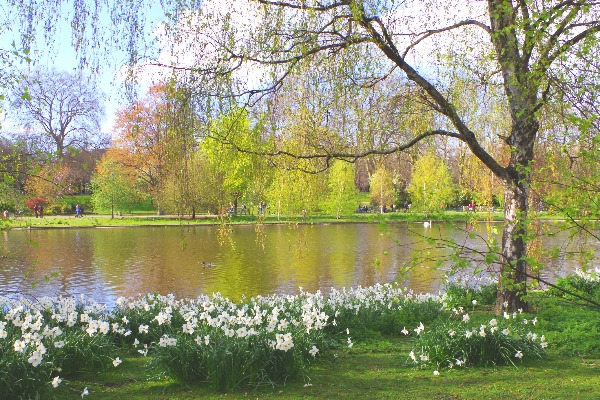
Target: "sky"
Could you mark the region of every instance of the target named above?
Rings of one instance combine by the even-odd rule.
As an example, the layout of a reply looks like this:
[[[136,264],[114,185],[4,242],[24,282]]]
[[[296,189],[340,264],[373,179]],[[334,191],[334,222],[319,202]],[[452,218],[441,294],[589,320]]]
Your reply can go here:
[[[103,92],[105,113],[101,128],[103,133],[112,133],[115,120],[115,113],[117,109],[125,107],[129,101],[126,95],[124,81],[124,70],[128,55],[125,51],[120,51],[111,47],[110,42],[106,48],[107,56],[100,59],[100,70],[92,74],[89,68],[84,68],[82,72],[96,80],[98,89]],[[66,16],[60,20],[52,37],[50,46],[45,42],[43,36],[39,34],[36,41],[31,50],[31,57],[34,61],[31,65],[23,64],[24,70],[36,68],[45,68],[66,71],[75,71],[79,69],[80,59],[72,45],[72,33],[70,17]],[[0,24],[0,49],[6,50],[11,49],[11,42],[20,43],[20,27],[16,24]],[[11,118],[11,110],[5,103],[1,123],[3,132],[13,132],[18,129]],[[147,17],[149,21],[145,29],[149,34],[155,31],[159,14],[153,9]],[[6,12],[6,0],[0,0],[0,21],[9,21],[14,20]],[[139,93],[143,95],[151,83],[149,77],[144,77],[140,81],[140,88]],[[110,20],[108,15],[104,15],[99,25],[110,26]]]

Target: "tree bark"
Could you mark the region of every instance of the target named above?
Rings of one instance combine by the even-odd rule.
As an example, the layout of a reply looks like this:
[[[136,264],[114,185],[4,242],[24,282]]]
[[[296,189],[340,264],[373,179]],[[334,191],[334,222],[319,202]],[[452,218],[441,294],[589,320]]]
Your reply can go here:
[[[528,306],[525,297],[527,290],[527,280],[526,276],[527,268],[526,256],[527,252],[527,244],[526,240],[527,228],[528,200],[529,195],[528,182],[505,182],[505,200],[504,215],[505,223],[502,238],[502,262],[498,285],[498,293],[496,305],[496,313],[499,314],[504,310],[512,311],[520,309],[527,310]]]
[[[531,98],[520,104],[513,98],[512,110],[526,110],[520,114],[513,112],[513,127],[510,135],[506,140],[511,147],[511,157],[504,176],[504,192],[505,196],[504,211],[504,224],[501,253],[501,267],[498,285],[498,295],[496,305],[496,311],[499,315],[503,310],[512,311],[520,309],[526,311],[529,307],[525,297],[527,293],[527,243],[529,200],[531,177],[530,167],[534,159],[534,145],[539,128],[539,124],[531,105],[536,103]]]

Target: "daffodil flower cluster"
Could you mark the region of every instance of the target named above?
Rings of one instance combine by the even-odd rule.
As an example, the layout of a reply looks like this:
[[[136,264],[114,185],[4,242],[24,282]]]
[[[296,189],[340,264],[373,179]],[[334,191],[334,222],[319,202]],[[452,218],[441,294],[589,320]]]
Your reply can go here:
[[[484,320],[479,316],[469,314],[461,307],[451,309],[451,320],[437,325],[429,330],[420,325],[414,330],[420,334],[417,343],[419,350],[414,350],[408,355],[416,367],[424,368],[433,365],[439,373],[440,368],[451,368],[476,365],[480,366],[510,364],[514,364],[526,357],[542,357],[545,349],[548,345],[544,335],[539,335],[530,330],[530,326],[535,326],[538,318],[528,319],[522,315],[522,310],[512,313],[504,312],[503,317]]]
[[[107,368],[117,368],[123,363],[122,356],[133,349],[184,382],[200,379],[211,381],[219,389],[230,389],[240,384],[282,380],[299,375],[305,376],[311,363],[330,346],[346,342],[348,348],[355,346],[349,332],[365,326],[371,329],[417,336],[419,341],[428,333],[428,324],[443,312],[444,294],[418,294],[391,284],[329,290],[328,294],[300,292],[295,295],[259,296],[236,303],[216,293],[211,296],[203,295],[193,299],[176,299],[174,295],[149,294],[142,296],[118,299],[113,309],[85,298],[45,298],[34,301],[0,299],[0,349],[3,355],[0,359],[0,393],[25,393],[30,397],[44,397],[44,387],[51,391],[60,386],[69,371],[81,371],[99,364]],[[524,316],[508,315],[510,320],[487,321],[474,329],[474,318],[461,309],[456,309],[457,325],[450,336],[445,330],[446,337],[466,339],[467,331],[471,337],[485,338],[520,335],[514,324],[525,325]],[[3,362],[21,366],[19,382],[27,382],[32,387],[20,387],[14,383],[15,377],[3,376]],[[424,344],[421,351],[413,355],[420,364],[432,363],[434,359]],[[542,347],[543,337],[531,332],[529,337],[523,334],[523,339]],[[469,364],[470,359],[458,353],[450,358],[455,365]],[[526,358],[530,350],[526,347],[510,347],[511,358],[520,350]],[[527,320],[527,327],[535,325],[535,319]]]
[[[108,355],[117,351],[109,335],[127,335],[126,331],[117,332],[116,326],[111,328],[110,319],[105,306],[80,298],[51,298],[45,297],[36,300],[0,298],[0,392],[8,395],[15,394],[31,397],[43,397],[46,390],[58,387],[63,381],[59,373],[82,370],[100,365],[108,365],[112,361],[115,367],[121,363],[121,358]]]
[[[600,282],[600,269],[599,267],[595,267],[594,269],[583,270],[579,268],[578,267],[573,274],[581,278],[586,281],[593,282]]]

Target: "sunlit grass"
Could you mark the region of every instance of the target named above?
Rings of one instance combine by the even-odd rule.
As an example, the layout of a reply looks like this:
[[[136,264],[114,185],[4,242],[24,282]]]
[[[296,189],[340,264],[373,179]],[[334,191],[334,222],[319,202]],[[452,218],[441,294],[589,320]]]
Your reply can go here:
[[[147,370],[143,359],[138,357],[125,359],[121,367],[101,374],[84,374],[56,391],[57,399],[80,399],[81,389],[88,387],[91,394],[89,398],[99,398],[108,400],[177,399],[245,399],[249,398],[270,399],[396,399],[401,398],[416,399],[564,399],[597,400],[600,381],[600,359],[581,359],[562,356],[551,351],[548,359],[542,364],[538,362],[526,363],[519,367],[472,368],[452,371],[434,377],[431,370],[418,370],[411,368],[406,360],[406,354],[411,347],[412,340],[389,337],[377,337],[362,343],[358,343],[351,349],[332,350],[323,355],[311,370],[309,383],[303,379],[296,379],[272,386],[256,387],[246,387],[224,394],[215,392],[209,384],[200,382],[188,386]]]
[[[14,218],[4,222],[4,226],[8,228],[54,228],[87,227],[136,226],[181,226],[214,224],[251,224],[262,223],[266,224],[281,223],[397,223],[412,223],[430,220],[453,222],[469,220],[484,220],[502,221],[502,213],[496,213],[489,215],[485,213],[470,214],[461,212],[449,211],[449,212],[437,215],[427,215],[420,213],[389,213],[381,215],[376,213],[354,214],[343,216],[339,220],[333,216],[324,214],[315,214],[304,217],[299,215],[283,216],[279,217],[272,215],[258,217],[254,215],[228,216],[222,217],[214,215],[198,214],[194,220],[188,216],[166,215],[161,216],[145,213],[141,213],[117,215],[113,218],[109,215],[84,214],[83,218],[77,218],[73,215],[47,215],[43,218],[37,218],[30,216]]]

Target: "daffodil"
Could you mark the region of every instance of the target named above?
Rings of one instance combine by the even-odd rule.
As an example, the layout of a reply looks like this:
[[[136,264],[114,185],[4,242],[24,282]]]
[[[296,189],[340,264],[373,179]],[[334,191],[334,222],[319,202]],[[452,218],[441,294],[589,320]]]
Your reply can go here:
[[[55,376],[51,382],[51,385],[55,388],[57,388],[60,384],[62,381],[62,379],[58,376]]]
[[[523,358],[523,354],[522,351],[518,350],[515,354],[514,357],[517,358],[521,359]]]

